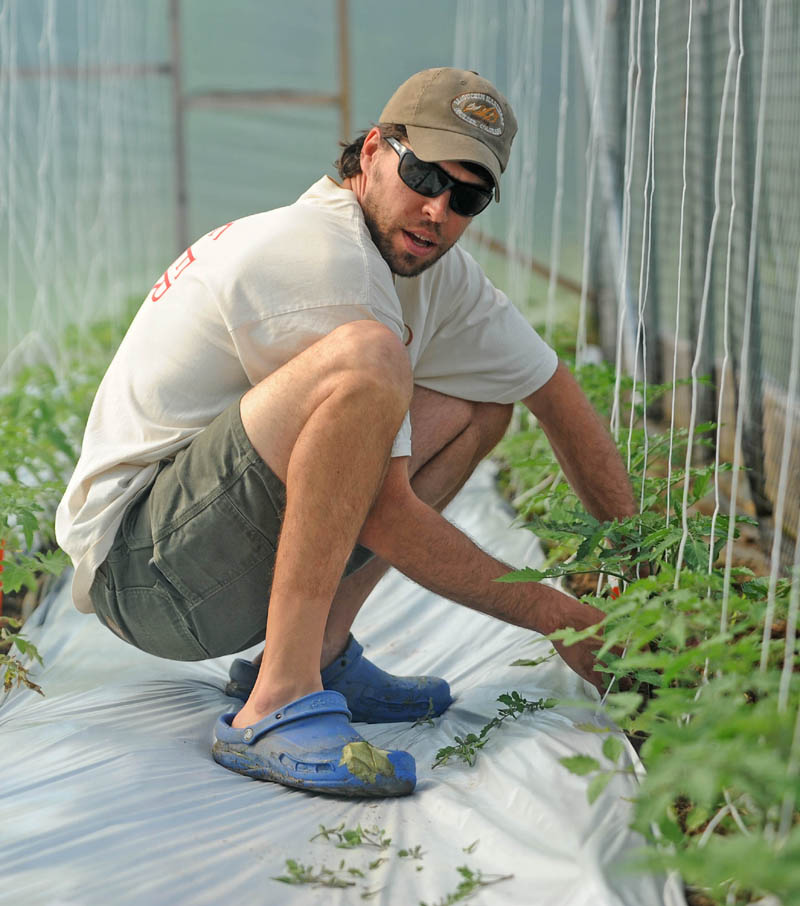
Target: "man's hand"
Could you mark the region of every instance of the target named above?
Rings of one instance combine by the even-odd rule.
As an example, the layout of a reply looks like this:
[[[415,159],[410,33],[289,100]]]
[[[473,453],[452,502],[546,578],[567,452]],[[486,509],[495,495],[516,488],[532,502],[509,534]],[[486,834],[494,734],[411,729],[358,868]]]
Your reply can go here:
[[[569,646],[560,641],[552,641],[555,649],[568,666],[584,679],[594,685],[603,694],[610,681],[610,675],[596,670],[596,653],[603,643],[599,636],[593,636]],[[603,611],[559,592],[563,600],[558,602],[560,606],[552,612],[552,618],[556,624],[549,631],[570,627],[579,631],[599,623],[606,617]]]

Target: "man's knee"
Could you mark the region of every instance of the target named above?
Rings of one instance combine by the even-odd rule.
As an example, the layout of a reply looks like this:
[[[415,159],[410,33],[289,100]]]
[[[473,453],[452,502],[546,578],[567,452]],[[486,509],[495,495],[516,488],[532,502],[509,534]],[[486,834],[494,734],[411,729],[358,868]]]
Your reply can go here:
[[[376,321],[364,320],[347,323],[333,330],[326,339],[333,350],[338,380],[350,384],[359,392],[367,392],[396,399],[403,411],[408,409],[413,388],[413,377],[408,353],[399,338],[386,326]]]

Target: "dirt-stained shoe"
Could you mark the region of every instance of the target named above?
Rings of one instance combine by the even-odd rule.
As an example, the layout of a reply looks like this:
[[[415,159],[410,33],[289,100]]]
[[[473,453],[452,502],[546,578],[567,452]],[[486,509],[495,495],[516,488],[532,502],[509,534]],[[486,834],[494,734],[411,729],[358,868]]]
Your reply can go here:
[[[406,795],[413,791],[416,783],[415,761],[409,753],[398,750],[383,750],[364,740],[350,725],[350,715],[343,696],[337,692],[323,691],[304,696],[249,727],[238,729],[230,726],[235,712],[223,714],[216,722],[212,755],[217,762],[230,770],[255,778],[315,792],[353,797],[386,797]]]
[[[363,656],[363,647],[350,635],[346,649],[321,673],[324,690],[340,692],[345,698],[353,721],[372,723],[397,722],[411,722],[429,717],[436,717],[445,711],[452,702],[449,685],[444,679],[430,676],[399,677],[385,672]],[[225,690],[226,694],[244,701],[250,696],[259,669],[249,661],[237,658],[230,667],[230,679]]]

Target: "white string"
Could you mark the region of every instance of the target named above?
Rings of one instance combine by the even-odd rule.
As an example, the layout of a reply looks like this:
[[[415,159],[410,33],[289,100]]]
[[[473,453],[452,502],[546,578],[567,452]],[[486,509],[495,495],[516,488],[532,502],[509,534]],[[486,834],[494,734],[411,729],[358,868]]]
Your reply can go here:
[[[48,292],[52,250],[50,246],[52,223],[46,213],[51,210],[50,183],[54,145],[53,123],[51,100],[55,87],[54,77],[51,70],[46,77],[40,79],[39,89],[37,141],[38,159],[36,187],[36,222],[34,234],[34,259],[39,265],[39,270],[36,274],[32,324],[48,324],[50,316]],[[40,37],[38,42],[39,64],[42,69],[52,70],[55,64],[54,8],[52,0],[48,0],[45,6]],[[50,358],[53,348],[47,343]]]
[[[631,471],[632,449],[632,436],[634,405],[636,396],[636,390],[641,314],[641,300],[642,282],[640,265],[640,276],[638,289],[637,312],[637,318],[634,347],[632,351],[631,372],[633,381],[631,390],[630,411],[630,417],[627,444],[627,457],[626,462],[627,472]],[[640,8],[639,22],[637,32],[636,66],[637,70],[637,95],[642,69],[642,34],[644,15],[644,2]],[[649,151],[649,132],[648,134],[648,154],[646,160],[645,187],[647,184],[650,160]],[[642,238],[642,255],[644,255],[645,247],[644,225],[643,223]],[[644,220],[646,225],[646,198],[645,196],[644,213]]]
[[[688,123],[690,102],[691,48],[693,13],[693,1],[689,0],[689,16],[686,46],[686,69],[682,169],[682,184],[678,252],[676,306],[673,358],[670,425],[667,469],[666,510],[665,521],[669,524],[671,508],[671,481],[675,426],[678,355],[678,350],[680,339],[680,324],[683,250],[685,219],[685,205],[687,190],[687,151]]]
[[[506,81],[507,89],[506,94],[515,110],[525,110],[525,69],[529,66],[530,48],[525,46],[524,11],[521,0],[510,0],[506,5]],[[519,304],[521,300],[521,289],[519,285],[519,264],[520,238],[521,226],[525,216],[525,211],[522,204],[516,205],[504,205],[506,218],[506,246],[508,250],[504,263],[507,274],[507,282],[509,294]],[[518,133],[515,142],[515,151],[504,175],[505,188],[509,188],[512,182],[517,189],[519,182],[518,173],[521,148],[521,137]]]
[[[6,189],[0,193],[0,225],[5,225],[8,238],[4,249],[6,284],[6,298],[10,304],[13,275],[12,273],[11,232],[13,201],[11,174],[11,147],[13,140],[13,133],[7,124],[11,116],[11,94],[10,75],[16,62],[12,60],[10,10],[10,3],[3,2],[0,8],[0,59],[9,61],[9,69],[0,67],[0,177]],[[11,307],[9,303],[5,307],[4,337],[10,346],[11,328]]]
[[[601,84],[603,79],[608,10],[608,0],[598,0],[596,16],[601,20],[599,38],[595,46],[594,71],[589,133],[586,154],[587,169],[588,173],[586,197],[580,304],[576,342],[576,366],[583,364],[587,342],[587,307],[592,230],[594,189],[597,166],[600,151],[598,110]]]
[[[629,32],[629,57],[626,108],[626,137],[622,223],[622,244],[617,319],[616,367],[614,394],[610,423],[615,440],[619,441],[621,399],[620,401],[621,376],[625,366],[623,359],[623,341],[625,322],[628,315],[627,308],[627,277],[630,234],[631,185],[635,147],[635,139],[641,69],[637,65],[636,53],[634,49],[634,32],[638,35],[637,44],[640,44],[641,34],[642,8],[641,0],[639,4],[639,27],[635,30],[637,4],[636,0],[632,0],[631,5]]]
[[[752,314],[759,211],[764,138],[764,130],[771,47],[771,29],[773,0],[766,0],[759,109],[757,125],[756,151],[748,261],[744,319],[742,331],[741,378],[736,423],[729,524],[723,590],[723,608],[726,608],[730,587],[739,473],[740,467],[744,414],[748,403],[749,379],[748,381],[750,333]],[[768,650],[766,645],[762,645],[761,670],[765,669]]]
[[[784,650],[784,659],[779,687],[778,706],[779,713],[785,710],[788,705],[791,680],[793,675],[797,642],[798,612],[800,608],[800,514],[796,531],[796,542],[794,554],[792,582],[791,580]]]
[[[8,60],[8,71],[7,104],[8,108],[7,125],[8,142],[7,163],[5,175],[5,187],[8,230],[7,247],[7,341],[10,352],[16,339],[14,332],[14,303],[17,297],[16,290],[17,272],[16,265],[17,257],[15,253],[17,222],[17,192],[18,184],[14,170],[17,156],[17,114],[18,80],[16,74],[18,54],[17,43],[14,39],[18,26],[16,4],[10,3],[3,11],[6,26],[3,31],[3,59]],[[0,374],[4,377],[3,373],[4,369],[0,369]]]
[[[711,521],[711,543],[710,558],[713,554],[714,540],[716,536],[716,524],[721,507],[720,486],[720,466],[724,409],[730,351],[729,347],[730,285],[732,262],[732,241],[735,222],[736,204],[737,143],[739,102],[740,96],[742,61],[744,55],[743,34],[743,4],[739,3],[738,34],[735,40],[733,16],[729,16],[729,44],[738,44],[738,50],[731,139],[731,179],[730,183],[731,199],[726,255],[726,267],[723,312],[723,356],[718,384],[719,390],[715,452],[714,486],[715,504]],[[727,626],[728,595],[724,594],[720,618],[720,632],[725,633]]]
[[[513,174],[515,178],[509,188],[515,203],[506,205],[508,214],[509,280],[510,295],[518,305],[526,300],[529,288],[530,270],[524,260],[533,252],[535,205],[538,171],[538,152],[541,99],[544,0],[537,0],[530,4],[520,3],[516,6],[524,11],[523,23],[509,39],[518,50],[520,79],[514,82],[511,100],[515,108],[523,112],[516,141],[516,158],[520,162]]]
[[[637,325],[633,375],[632,402],[636,396],[638,353],[641,342],[642,364],[643,435],[643,446],[644,458],[642,468],[642,476],[646,474],[649,443],[647,428],[647,376],[646,372],[647,358],[646,329],[644,314],[649,289],[652,225],[652,205],[655,177],[654,170],[656,105],[658,70],[658,44],[661,1],[657,0],[655,12],[653,71],[648,138],[648,150],[643,195],[642,248],[640,258],[639,291],[637,311]],[[635,406],[631,404],[630,411],[628,442],[628,472],[631,466],[633,432],[635,419]],[[643,480],[641,488],[640,511],[644,505],[645,483]]]
[[[800,773],[800,706],[798,706],[793,735],[787,766],[787,787],[782,801],[777,840],[779,846],[784,844],[792,828],[796,797],[794,793],[796,786],[796,779]],[[793,585],[793,592],[797,587],[798,583],[797,578]]]
[[[776,605],[775,599],[782,546],[785,502],[787,495],[795,412],[798,404],[798,387],[800,348],[800,253],[798,259],[798,276],[795,296],[789,381],[787,390],[781,465],[776,498],[776,507],[774,515],[774,531],[766,613],[762,643],[762,666],[764,662],[764,649],[769,645],[770,633]],[[794,611],[790,613],[787,622],[784,658],[779,695],[779,711],[785,710],[788,701],[789,685],[794,665],[797,612],[795,593]],[[800,584],[800,573],[793,576],[793,592]],[[800,565],[796,551],[795,566]]]
[[[731,79],[734,69],[736,55],[734,43],[730,40],[720,107],[713,188],[714,194],[714,209],[709,230],[708,244],[695,354],[691,369],[691,401],[686,453],[682,506],[682,534],[677,557],[674,584],[674,589],[678,587],[689,530],[688,523],[688,502],[691,479],[690,471],[693,451],[693,439],[697,418],[698,392],[698,381],[704,343],[710,291],[713,269],[712,269],[717,227],[721,209],[720,191],[722,174],[724,138]],[[733,3],[729,8],[729,31],[733,15]],[[708,568],[709,574],[713,565],[711,556]],[[712,534],[711,547],[713,552],[714,539]]]
[[[551,238],[551,257],[546,312],[546,323],[545,338],[549,342],[552,338],[555,316],[555,295],[560,261],[562,204],[563,200],[566,121],[568,106],[568,84],[570,36],[570,18],[571,2],[563,2],[562,26],[559,117],[557,134],[556,157],[556,188],[553,211]]]

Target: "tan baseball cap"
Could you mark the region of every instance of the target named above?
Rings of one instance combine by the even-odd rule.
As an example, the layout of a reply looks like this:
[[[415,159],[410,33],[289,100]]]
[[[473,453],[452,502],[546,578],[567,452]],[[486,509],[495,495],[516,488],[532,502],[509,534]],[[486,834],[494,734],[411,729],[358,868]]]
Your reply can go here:
[[[468,161],[482,165],[491,173],[495,187],[495,199],[499,201],[500,176],[506,167],[518,123],[508,101],[491,83],[474,72],[446,67],[419,71],[400,86],[383,109],[380,118],[380,123],[405,125],[414,152],[422,161]]]

